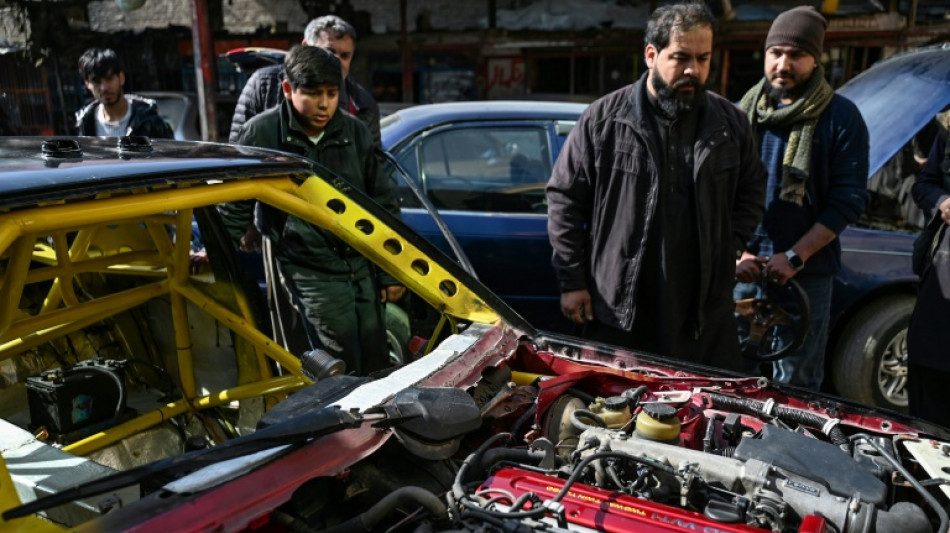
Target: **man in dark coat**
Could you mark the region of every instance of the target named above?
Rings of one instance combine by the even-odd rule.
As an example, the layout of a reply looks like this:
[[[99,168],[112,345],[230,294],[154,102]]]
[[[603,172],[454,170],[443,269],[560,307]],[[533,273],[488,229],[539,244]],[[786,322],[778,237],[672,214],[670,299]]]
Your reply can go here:
[[[341,108],[363,121],[370,130],[376,147],[381,147],[380,120],[379,106],[369,92],[349,76],[350,65],[355,52],[356,32],[352,25],[333,14],[313,19],[306,27],[302,44],[327,48],[336,55],[341,62],[343,69],[344,82],[340,98]],[[280,64],[259,69],[252,74],[239,97],[232,120],[229,142],[236,142],[241,126],[257,114],[278,104],[284,97],[280,86],[282,69]]]
[[[132,94],[124,94],[125,74],[120,60],[115,52],[110,49],[90,48],[79,58],[79,71],[87,88],[93,95],[94,101],[78,112],[76,126],[79,135],[98,136],[123,136],[134,135],[155,138],[174,138],[173,132],[170,127],[159,115],[157,106],[154,101]]]
[[[800,6],[781,13],[773,22],[765,42],[764,76],[742,99],[740,106],[750,118],[763,160],[769,172],[764,220],[748,243],[736,268],[736,276],[742,283],[736,289],[737,298],[754,296],[763,274],[782,285],[794,278],[808,296],[810,317],[807,335],[801,347],[773,364],[773,380],[819,391],[824,375],[824,361],[830,320],[833,280],[841,265],[841,246],[837,237],[848,225],[857,221],[867,203],[869,133],[859,110],[851,101],[836,93],[825,79],[820,61],[826,24],[824,17],[812,6]]]
[[[583,335],[591,339],[724,368],[740,369],[732,293],[735,259],[761,218],[766,174],[754,146],[747,118],[730,102],[704,90],[713,48],[713,16],[702,3],[663,5],[652,14],[645,35],[645,60],[649,71],[639,81],[597,100],[587,109],[573,129],[548,183],[549,237],[553,247],[553,264],[560,284],[562,313],[574,322],[583,325]]]
[[[374,267],[369,261],[330,232],[264,204],[258,204],[260,230],[268,239],[276,265],[278,279],[268,279],[269,285],[279,283],[300,315],[312,348],[320,348],[346,363],[347,369],[361,375],[389,366],[380,294],[377,290]],[[367,194],[394,215],[399,216],[399,207],[394,188],[382,171],[373,152],[371,134],[360,120],[338,110],[342,72],[340,61],[326,49],[309,46],[295,46],[286,57],[282,87],[284,99],[279,105],[254,117],[241,128],[238,138],[240,144],[291,152],[307,157],[325,166],[353,187]],[[239,241],[253,217],[254,202],[224,204],[219,207],[232,238]],[[406,289],[385,275],[380,282],[384,299],[398,299]]]

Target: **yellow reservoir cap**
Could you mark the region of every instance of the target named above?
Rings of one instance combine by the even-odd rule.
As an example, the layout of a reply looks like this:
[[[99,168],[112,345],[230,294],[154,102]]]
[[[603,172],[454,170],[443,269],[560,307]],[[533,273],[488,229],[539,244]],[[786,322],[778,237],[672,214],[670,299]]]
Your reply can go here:
[[[646,403],[637,417],[636,422],[635,436],[644,439],[664,442],[675,443],[680,440],[681,423],[676,410],[672,405],[660,403]]]

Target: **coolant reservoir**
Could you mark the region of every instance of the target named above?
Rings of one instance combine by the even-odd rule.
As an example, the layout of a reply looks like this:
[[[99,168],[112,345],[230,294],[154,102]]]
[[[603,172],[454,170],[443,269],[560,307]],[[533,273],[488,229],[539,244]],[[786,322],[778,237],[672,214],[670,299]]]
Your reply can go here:
[[[600,417],[607,425],[610,429],[619,429],[632,419],[632,413],[629,406],[629,401],[626,397],[618,396],[614,396],[605,399],[598,397],[593,403],[589,405],[589,409]]]
[[[634,436],[639,438],[675,444],[679,443],[681,427],[681,422],[677,415],[677,409],[670,404],[660,403],[644,403],[636,421]]]

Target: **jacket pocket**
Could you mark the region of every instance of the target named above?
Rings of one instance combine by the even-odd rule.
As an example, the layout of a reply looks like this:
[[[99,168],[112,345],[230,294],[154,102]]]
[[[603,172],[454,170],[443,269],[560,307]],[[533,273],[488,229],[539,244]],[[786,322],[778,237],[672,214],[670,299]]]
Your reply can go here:
[[[739,171],[740,162],[739,153],[739,147],[726,132],[721,132],[707,142],[707,147],[709,154],[703,164],[703,172],[711,177],[713,181],[718,182],[737,175]]]

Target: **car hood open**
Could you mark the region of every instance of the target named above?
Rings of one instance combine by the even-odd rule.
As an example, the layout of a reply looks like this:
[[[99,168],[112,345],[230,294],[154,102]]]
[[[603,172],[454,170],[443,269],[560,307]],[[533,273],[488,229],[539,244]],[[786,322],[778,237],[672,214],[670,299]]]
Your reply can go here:
[[[839,89],[838,93],[850,99],[860,108],[870,134],[870,157],[869,176],[873,175],[940,111],[950,103],[950,42],[939,45],[897,55],[883,61],[851,80]]]

